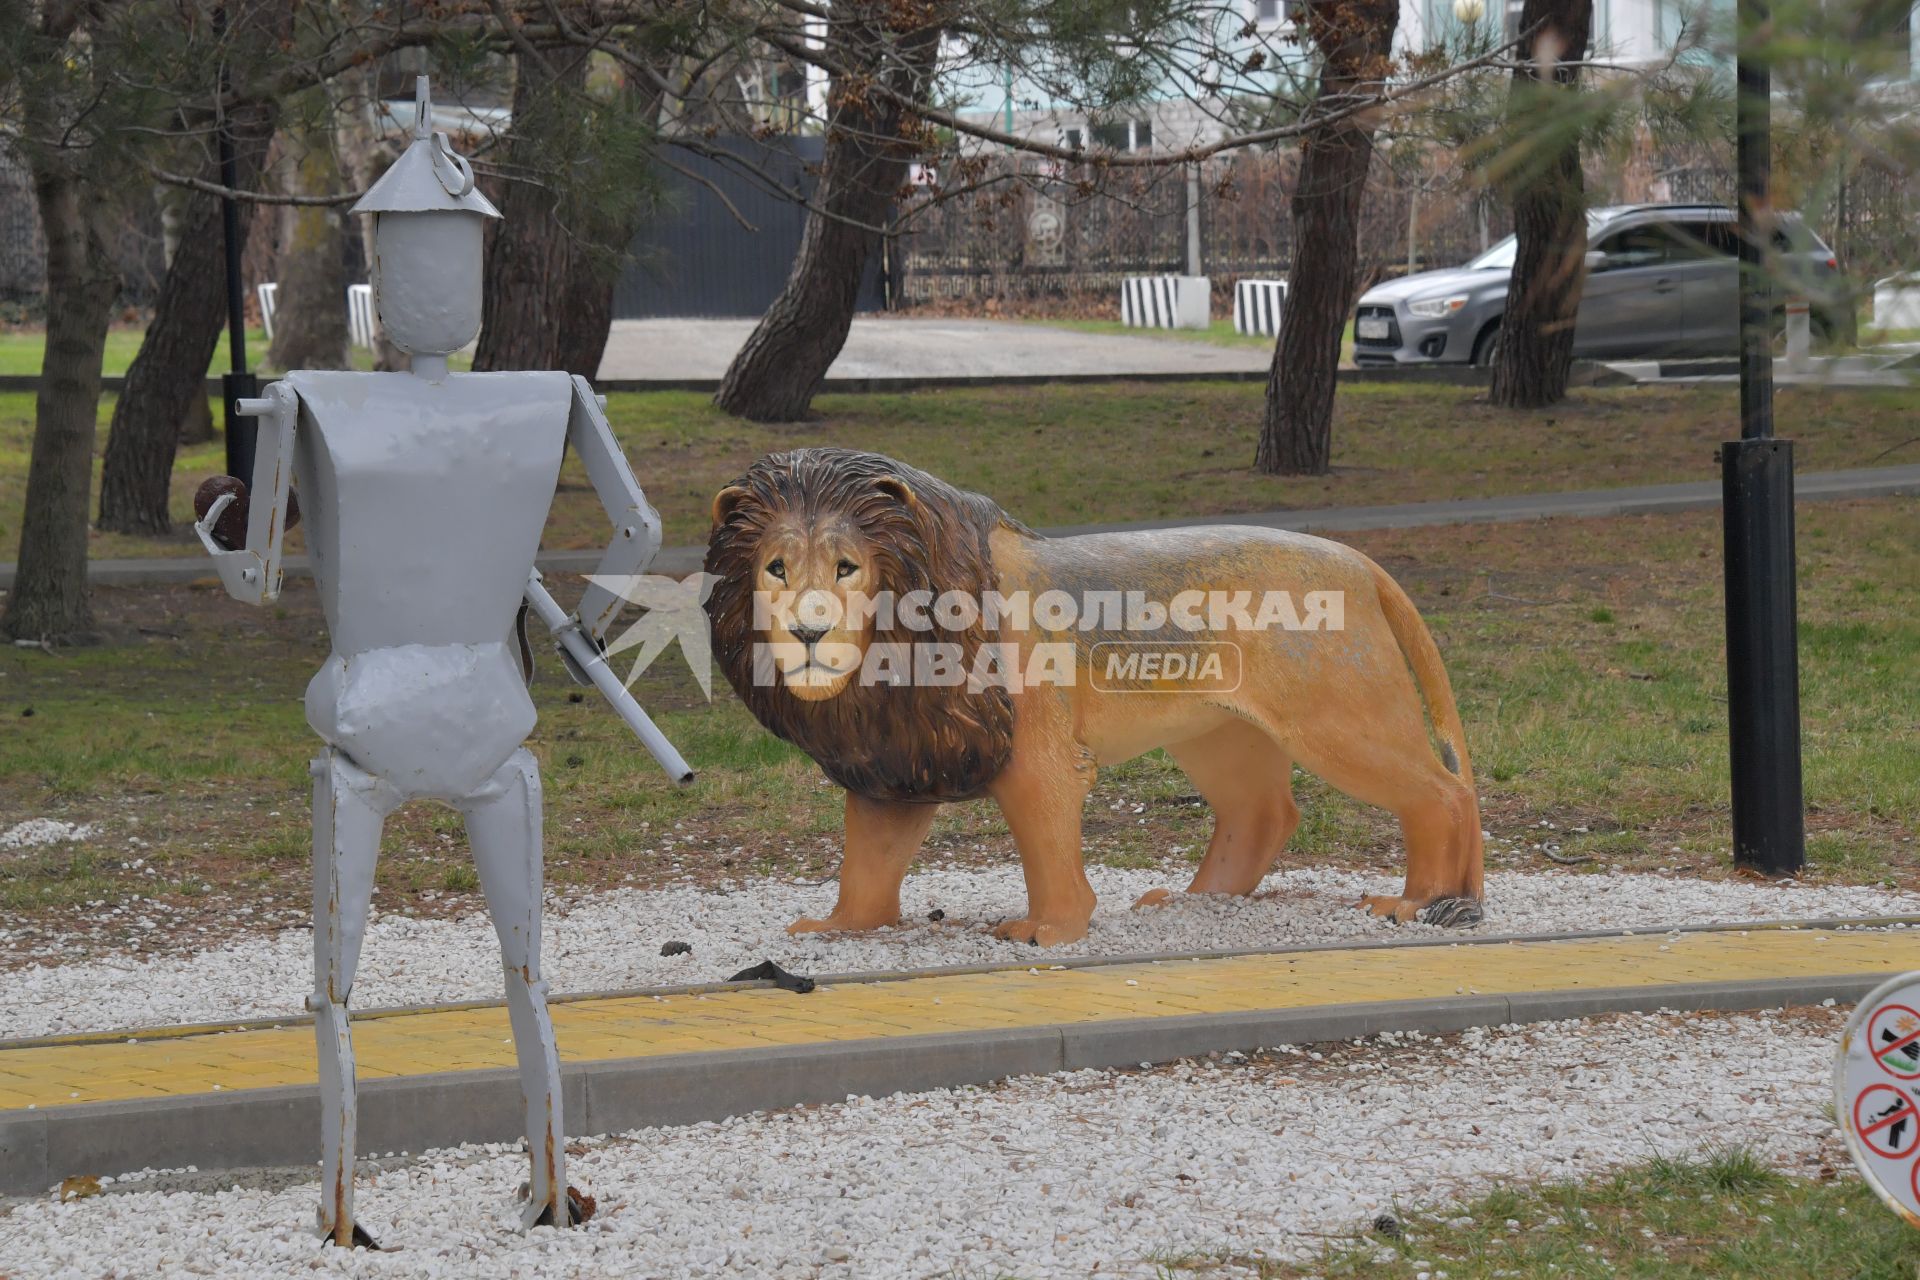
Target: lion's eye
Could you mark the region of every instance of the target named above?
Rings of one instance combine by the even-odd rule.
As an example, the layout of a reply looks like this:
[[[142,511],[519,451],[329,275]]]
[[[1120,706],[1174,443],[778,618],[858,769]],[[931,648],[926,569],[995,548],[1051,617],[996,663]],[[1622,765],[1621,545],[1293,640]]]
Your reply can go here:
[[[852,562],[844,559],[837,564],[837,578],[842,579],[855,573],[858,566]]]
[[[783,560],[775,560],[767,565],[766,572],[783,583],[786,579],[786,572]]]

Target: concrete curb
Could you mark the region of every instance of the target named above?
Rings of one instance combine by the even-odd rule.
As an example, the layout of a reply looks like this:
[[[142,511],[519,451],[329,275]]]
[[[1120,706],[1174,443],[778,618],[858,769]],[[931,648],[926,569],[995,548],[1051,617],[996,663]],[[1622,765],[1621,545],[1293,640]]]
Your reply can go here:
[[[1585,491],[1535,493],[1492,498],[1389,505],[1217,514],[1144,521],[1043,528],[1040,532],[1050,536],[1223,525],[1234,525],[1322,533],[1480,523],[1502,523],[1555,518],[1586,518],[1660,514],[1714,508],[1722,501],[1718,480]],[[1795,478],[1797,501],[1868,498],[1920,494],[1920,464],[1808,473]],[[204,557],[158,558],[90,560],[89,583],[99,586],[179,584],[216,578]],[[535,561],[542,572],[588,573],[600,563],[601,550],[544,550]],[[679,577],[699,570],[705,558],[702,546],[662,548],[649,568],[652,573]],[[306,556],[291,556],[283,563],[287,578],[311,575]],[[0,561],[0,591],[11,587],[15,563]]]
[[[1354,1039],[1389,1032],[1452,1033],[1466,1028],[1587,1017],[1610,1012],[1741,1011],[1858,1000],[1888,976],[1879,973],[1521,993],[1094,1022],[602,1061],[562,1066],[569,1131],[577,1136],[710,1121],[762,1110],[983,1083],[1012,1076],[1157,1063],[1209,1053]],[[196,1166],[203,1171],[309,1165],[318,1160],[318,1101],[315,1087],[288,1087],[0,1113],[0,1194],[38,1195],[68,1176]],[[367,1080],[361,1085],[360,1135],[369,1152],[415,1152],[468,1142],[513,1141],[521,1131],[518,1074],[506,1069]]]
[[[1284,954],[1494,947],[1513,944],[1776,931],[1822,932],[1920,929],[1920,915],[1746,919],[1695,925],[1457,936],[1439,935],[1407,939],[1337,939],[1289,945]],[[135,1026],[49,1036],[0,1038],[0,1053],[17,1049],[155,1040],[312,1025],[312,1014],[291,1015],[143,1027]],[[1032,967],[1032,958],[998,962],[806,975],[822,987],[901,982],[918,979],[1026,971]],[[770,979],[551,992],[549,1006],[601,1000],[698,995],[733,991],[778,988]],[[1048,958],[1047,968],[1071,970],[1113,966],[1230,959],[1274,954],[1271,948],[1236,948],[1200,951],[1115,953]],[[505,1008],[505,999],[479,999],[420,1005],[376,1006],[352,1011],[353,1022],[460,1010]]]

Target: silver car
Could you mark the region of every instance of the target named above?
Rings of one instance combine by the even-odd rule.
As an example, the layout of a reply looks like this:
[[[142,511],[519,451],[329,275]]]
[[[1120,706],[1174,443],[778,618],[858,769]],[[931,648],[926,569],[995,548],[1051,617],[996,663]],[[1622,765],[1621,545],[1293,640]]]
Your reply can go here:
[[[1576,324],[1574,355],[1587,358],[1731,354],[1738,350],[1738,263],[1734,212],[1715,205],[1645,205],[1599,208],[1589,211],[1587,272]],[[1353,359],[1360,366],[1443,363],[1489,365],[1495,354],[1517,242],[1510,235],[1462,267],[1418,273],[1383,283],[1363,294],[1356,309]],[[1799,293],[1811,299],[1815,333],[1830,334],[1842,286],[1832,251],[1795,215],[1788,214],[1775,233],[1776,248],[1782,251],[1776,297]]]

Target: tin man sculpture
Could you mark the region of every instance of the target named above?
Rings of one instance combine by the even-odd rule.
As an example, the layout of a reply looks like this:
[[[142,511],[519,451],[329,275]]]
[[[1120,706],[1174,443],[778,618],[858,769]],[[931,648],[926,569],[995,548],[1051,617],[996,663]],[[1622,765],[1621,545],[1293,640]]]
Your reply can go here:
[[[410,373],[293,372],[241,407],[261,428],[251,493],[223,478],[196,527],[229,593],[250,603],[277,598],[290,485],[295,480],[333,653],[306,690],[307,720],[327,745],[313,763],[315,986],[306,1003],[316,1019],[323,1121],[322,1235],[340,1245],[373,1243],[354,1219],[355,1072],[347,1006],[367,924],[383,819],[408,799],[435,798],[461,810],[501,951],[532,1166],[523,1225],[570,1225],[581,1217],[566,1188],[559,1067],[541,970],[542,798],[536,759],[522,744],[537,719],[526,686],[528,651],[513,635],[530,609],[551,629],[574,679],[598,686],[676,782],[690,781],[690,770],[604,663],[600,641],[623,603],[604,583],[640,573],[657,550],[660,528],[586,379],[553,372],[449,374],[447,356],[474,338],[480,324],[483,221],[498,216],[443,133],[432,132],[426,77],[420,78],[412,144],[354,209],[377,217],[373,293],[385,331],[411,358]],[[617,532],[576,614],[566,614],[543,588],[534,560],[567,443],[576,450]],[[244,547],[233,532],[245,507]]]

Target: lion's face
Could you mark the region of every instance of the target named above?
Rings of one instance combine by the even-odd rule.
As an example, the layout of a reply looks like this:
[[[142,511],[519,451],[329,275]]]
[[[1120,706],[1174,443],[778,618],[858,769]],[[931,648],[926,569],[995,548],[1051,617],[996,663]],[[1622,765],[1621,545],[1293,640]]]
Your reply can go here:
[[[767,621],[763,634],[777,677],[797,699],[820,702],[841,692],[860,669],[872,631],[873,612],[857,607],[858,600],[870,599],[877,589],[873,547],[858,525],[840,515],[812,522],[790,513],[771,522],[755,551],[755,613]]]
[[[908,625],[890,605],[918,592],[933,600],[948,590],[979,601],[996,583],[987,539],[1007,518],[990,500],[954,489],[934,477],[879,455],[823,447],[768,455],[716,495],[705,568],[715,581],[704,606],[712,623],[713,653],[728,681],[760,722],[814,757],[833,780],[855,793],[877,799],[938,800],[976,797],[1010,757],[1013,706],[1007,689],[946,683],[863,679],[869,649],[927,641],[925,628]],[[959,670],[972,671],[990,637],[984,619],[940,632],[939,641],[959,646]]]

